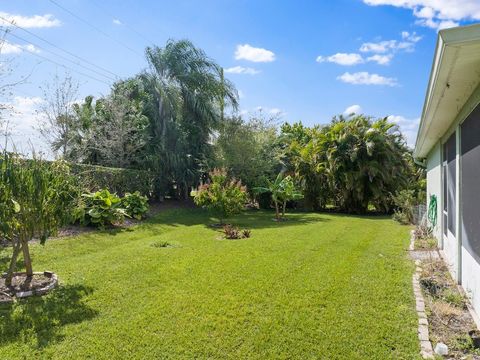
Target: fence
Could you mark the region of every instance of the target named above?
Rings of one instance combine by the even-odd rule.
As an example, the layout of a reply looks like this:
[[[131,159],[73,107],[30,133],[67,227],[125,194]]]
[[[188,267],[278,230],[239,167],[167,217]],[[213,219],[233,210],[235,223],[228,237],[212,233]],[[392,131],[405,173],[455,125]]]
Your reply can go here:
[[[413,207],[413,221],[414,225],[420,225],[422,222],[427,221],[427,207],[425,204],[421,204]]]

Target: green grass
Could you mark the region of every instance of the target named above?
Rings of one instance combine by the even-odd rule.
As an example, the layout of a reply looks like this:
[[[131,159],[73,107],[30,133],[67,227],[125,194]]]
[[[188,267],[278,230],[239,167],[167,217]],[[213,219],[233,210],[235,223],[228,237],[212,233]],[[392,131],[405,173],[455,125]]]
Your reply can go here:
[[[272,222],[272,213],[248,212],[230,221],[241,227],[252,229],[252,238],[242,240],[221,240],[219,231],[205,226],[210,220],[202,211],[177,209],[164,212],[141,226],[123,231],[86,234],[78,237],[50,241],[44,246],[32,245],[35,270],[53,270],[60,276],[62,286],[50,295],[21,302],[13,306],[0,308],[0,359],[28,358],[71,359],[361,359],[417,359],[419,350],[416,332],[417,323],[411,286],[412,264],[407,260],[408,230],[387,218],[298,213],[288,215],[289,221],[282,223]],[[5,249],[0,255],[0,265],[5,267]]]

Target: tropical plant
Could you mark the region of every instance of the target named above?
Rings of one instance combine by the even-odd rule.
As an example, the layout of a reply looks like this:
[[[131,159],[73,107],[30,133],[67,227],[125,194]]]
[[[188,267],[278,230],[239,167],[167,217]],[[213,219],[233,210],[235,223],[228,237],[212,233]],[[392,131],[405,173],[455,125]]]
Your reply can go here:
[[[408,149],[397,125],[384,118],[376,120],[363,115],[346,118],[334,118],[331,124],[323,128],[326,137],[324,148],[326,152],[326,166],[329,182],[333,195],[333,201],[341,210],[352,213],[365,213],[370,205],[374,206],[377,211],[387,212],[392,206],[391,194],[405,187],[408,179],[406,171],[407,165]]]
[[[129,216],[123,207],[121,207],[121,199],[115,194],[110,193],[106,188],[93,193],[88,193],[82,194],[82,205],[78,208],[76,217],[79,222],[84,225],[89,225],[103,228],[107,225],[113,225],[118,222],[122,222],[124,218]]]
[[[288,170],[294,172],[301,185],[305,200],[305,206],[310,209],[315,210],[321,210],[325,208],[331,195],[328,179],[328,173],[326,165],[326,160],[325,135],[319,127],[308,128],[299,123],[292,124],[284,124],[281,129],[281,133],[279,141],[282,145],[283,151],[283,162]]]
[[[274,203],[275,207],[275,220],[280,221],[285,215],[287,201],[296,200],[303,198],[303,194],[296,188],[292,177],[290,175],[286,176],[281,172],[280,172],[274,181],[267,180],[267,187],[259,187],[255,188],[255,192],[260,193],[271,193],[271,198]]]
[[[225,169],[215,169],[209,173],[210,181],[206,184],[199,186],[197,190],[194,193],[194,201],[196,205],[206,208],[218,216],[220,224],[224,224],[224,219],[236,214],[240,213],[243,209],[247,200],[246,186],[242,186],[241,182],[234,179],[229,179]]]
[[[249,238],[251,235],[251,230],[247,229],[240,230],[238,227],[228,224],[223,227],[223,229],[224,235],[226,239],[240,239]]]
[[[147,212],[149,208],[148,202],[148,198],[145,196],[143,196],[137,191],[133,193],[126,193],[121,200],[121,207],[125,209],[126,212],[129,216],[139,220],[143,218]]]
[[[152,140],[149,144],[148,157],[151,167],[160,173],[164,179],[160,185],[164,187],[170,183],[175,183],[179,192],[187,195],[190,187],[196,184],[205,162],[213,156],[211,137],[214,131],[218,129],[222,119],[222,111],[225,106],[237,107],[237,93],[233,84],[224,78],[222,68],[212,60],[200,49],[187,40],[174,41],[170,39],[164,48],[150,47],[145,50],[151,70],[139,76],[146,91],[150,96],[147,111],[150,121],[150,136]]]
[[[56,233],[59,227],[71,220],[71,210],[78,197],[78,192],[74,178],[70,175],[68,166],[62,160],[51,163],[43,161],[34,154],[33,159],[27,160],[5,151],[0,156],[0,236],[10,242],[13,250],[5,282],[7,286],[11,285],[13,276],[17,267],[17,261],[21,251],[27,277],[33,277],[32,262],[29,249],[29,241],[36,236],[43,245],[48,237]]]

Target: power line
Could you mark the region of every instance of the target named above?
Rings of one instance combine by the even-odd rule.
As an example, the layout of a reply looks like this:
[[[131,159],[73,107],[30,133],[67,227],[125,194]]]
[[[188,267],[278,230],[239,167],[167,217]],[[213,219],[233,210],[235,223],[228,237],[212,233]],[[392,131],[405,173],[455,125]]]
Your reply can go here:
[[[112,85],[100,79],[94,77],[88,74],[86,74],[75,69],[73,69],[63,64],[57,62],[51,59],[41,55],[27,48],[23,48],[16,44],[14,44],[6,40],[4,40],[4,41],[12,46],[24,51],[26,51],[31,54],[46,61],[52,62],[53,63],[64,68],[77,73],[83,76],[91,79],[105,84],[109,86],[111,86]]]
[[[111,81],[116,81],[116,79],[92,69],[89,67],[85,66],[78,62],[76,62],[64,56],[50,50],[43,48],[37,44],[34,43],[27,40],[26,39],[14,34],[11,33],[7,36],[12,36],[22,41],[24,41],[28,44],[32,45],[37,48],[47,52],[63,59],[81,67],[96,74],[104,77]]]
[[[58,3],[54,0],[49,0],[50,2],[61,9],[77,19],[78,20],[84,23],[103,35],[108,38],[114,41],[120,45],[124,47],[133,53],[139,56],[143,59],[143,55],[142,55],[135,50],[130,47],[122,42],[114,38],[104,31],[76,14]]]
[[[121,25],[123,25],[127,28],[133,32],[138,36],[150,43],[154,44],[154,41],[153,41],[137,30],[128,24],[121,21]],[[97,1],[93,1],[94,6],[103,11],[112,17],[112,19],[117,19],[117,16],[116,16],[110,12],[107,8],[101,5]]]
[[[40,40],[61,51],[88,64],[97,68],[118,78],[120,78],[121,77],[111,71],[100,66],[69,51],[61,48],[48,40],[16,24],[15,23],[14,21],[10,21],[0,15],[0,19],[10,23],[11,24],[15,27],[31,35]],[[11,32],[10,35],[12,35]]]

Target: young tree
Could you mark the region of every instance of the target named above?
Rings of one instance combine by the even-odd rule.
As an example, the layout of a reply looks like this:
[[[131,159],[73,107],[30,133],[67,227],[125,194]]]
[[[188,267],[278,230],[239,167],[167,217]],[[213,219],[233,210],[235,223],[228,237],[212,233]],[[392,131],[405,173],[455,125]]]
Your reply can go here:
[[[50,145],[53,152],[60,155],[65,160],[70,149],[75,130],[74,112],[72,106],[78,98],[78,91],[79,85],[71,76],[67,74],[62,78],[57,74],[51,83],[42,88],[45,102],[41,107],[39,111],[39,129],[41,134]]]
[[[142,162],[140,151],[144,148],[148,140],[146,130],[149,124],[149,118],[143,114],[143,102],[141,97],[135,96],[133,87],[136,85],[128,82],[116,83],[111,95],[101,100],[97,101],[97,114],[98,122],[96,128],[98,134],[97,139],[96,146],[102,159],[102,165],[124,168],[137,165]]]
[[[271,193],[272,199],[274,203],[275,209],[275,219],[278,221],[285,217],[286,205],[288,201],[297,200],[303,198],[303,194],[298,190],[296,188],[293,180],[291,176],[286,176],[286,178],[282,172],[279,173],[274,181],[267,180],[267,187],[259,187],[254,190],[258,193]]]
[[[194,197],[194,201],[196,205],[206,208],[218,216],[220,224],[224,225],[224,219],[236,214],[240,213],[243,209],[247,200],[246,188],[238,181],[228,178],[227,173],[225,169],[215,169],[209,173],[210,182],[199,187],[195,193]]]
[[[34,237],[38,237],[43,244],[50,235],[55,233],[70,217],[72,204],[76,199],[78,194],[73,179],[69,174],[69,168],[62,162],[49,163],[39,159],[34,156],[32,160],[22,159],[4,150],[0,157],[0,235],[11,242],[13,251],[5,282],[7,286],[11,285],[12,279],[17,267],[17,259],[22,251],[27,277],[32,278],[33,271],[29,248],[29,241]]]

